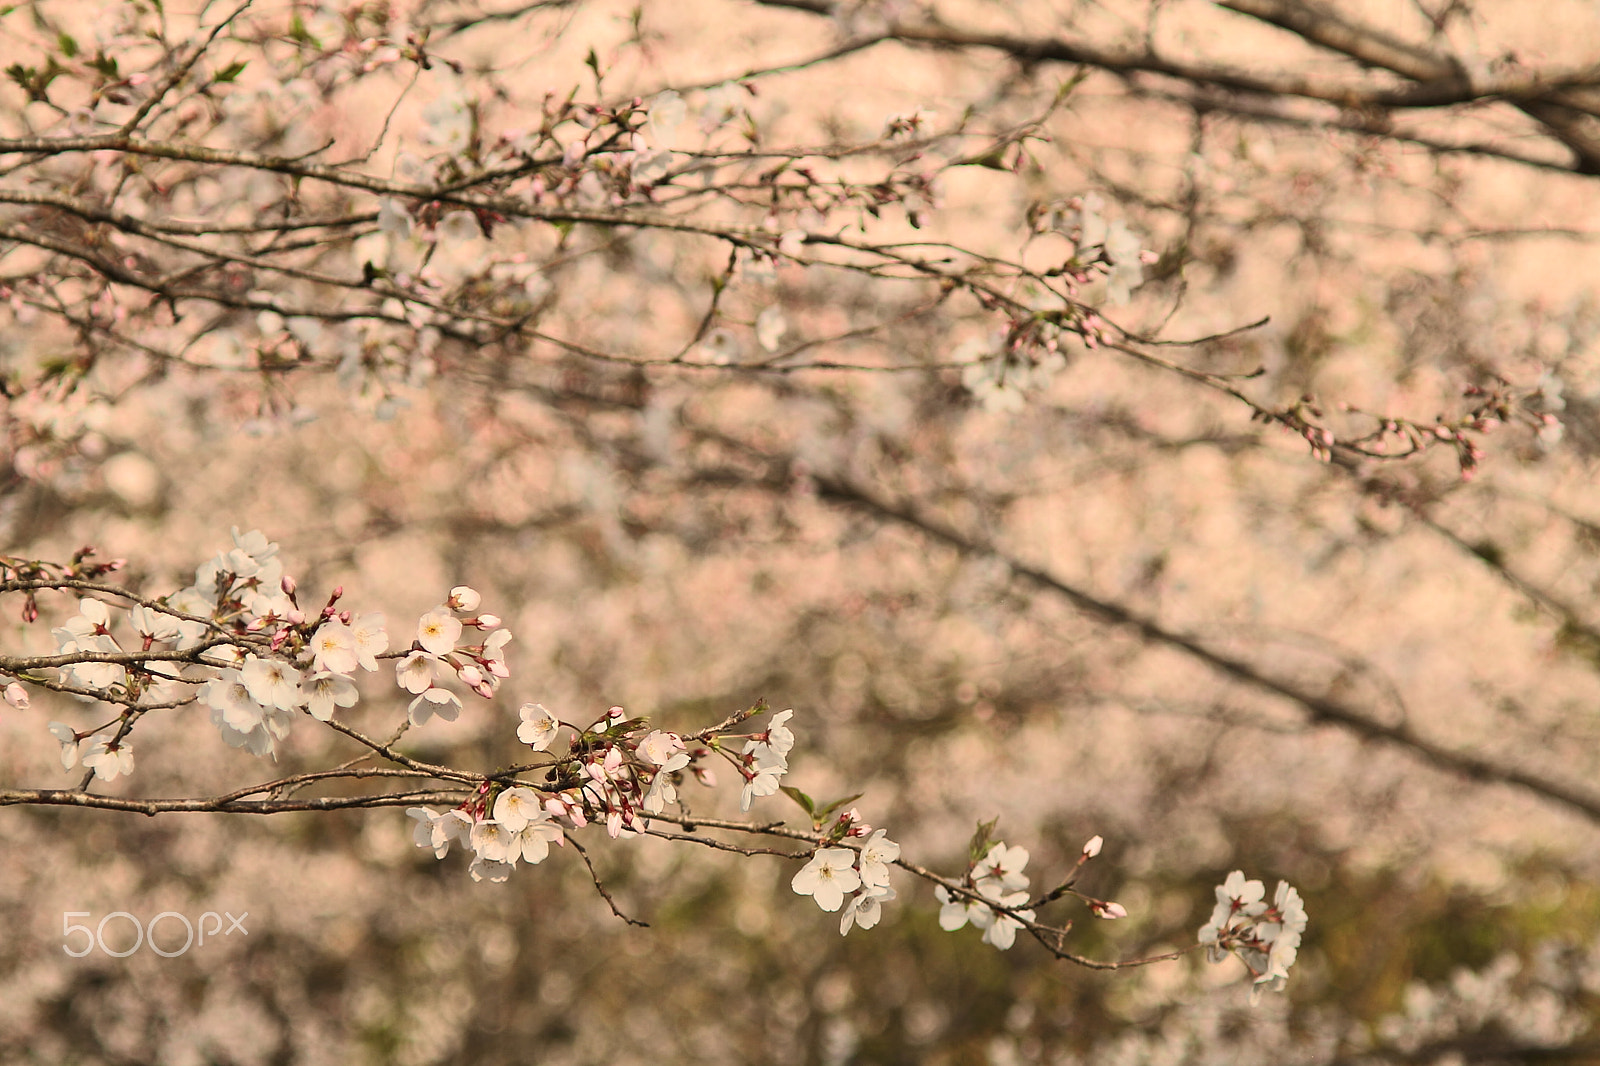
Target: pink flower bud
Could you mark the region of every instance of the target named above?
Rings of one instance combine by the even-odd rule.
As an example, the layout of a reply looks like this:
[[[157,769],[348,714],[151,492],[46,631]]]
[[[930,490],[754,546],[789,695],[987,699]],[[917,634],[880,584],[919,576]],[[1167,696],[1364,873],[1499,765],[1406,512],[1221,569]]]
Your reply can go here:
[[[27,691],[19,682],[13,682],[4,687],[4,700],[13,707],[22,710],[27,710],[30,705],[30,699]]]
[[[1103,845],[1103,839],[1101,835],[1096,835],[1089,840],[1083,847],[1083,854],[1085,858],[1095,858],[1100,852]]]

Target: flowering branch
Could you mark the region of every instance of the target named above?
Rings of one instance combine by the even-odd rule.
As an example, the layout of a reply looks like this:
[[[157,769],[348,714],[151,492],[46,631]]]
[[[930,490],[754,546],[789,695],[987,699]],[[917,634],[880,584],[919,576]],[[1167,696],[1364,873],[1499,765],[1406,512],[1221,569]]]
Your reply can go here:
[[[502,651],[511,638],[470,587],[459,586],[420,619],[409,649],[392,651],[383,616],[338,608],[345,590],[336,588],[319,611],[302,609],[297,581],[284,572],[276,546],[259,533],[233,531],[234,546],[196,569],[194,585],[154,600],[47,563],[0,558],[0,592],[28,596],[27,615],[37,619],[36,592],[98,593],[124,604],[139,651],[105,651],[130,638],[102,599],[79,598],[78,613],[51,631],[62,650],[55,656],[6,657],[0,671],[18,678],[3,693],[13,707],[29,708],[28,686],[48,687],[46,670],[79,679],[72,688],[123,707],[113,719],[86,731],[52,721],[66,770],[81,762],[90,772],[78,789],[0,789],[0,805],[71,806],[145,814],[196,813],[266,814],[407,806],[417,844],[443,859],[455,843],[472,852],[472,879],[504,882],[519,864],[536,865],[548,857],[550,845],[573,845],[599,894],[619,919],[644,926],[617,906],[577,835],[593,823],[614,839],[648,835],[742,855],[807,860],[791,881],[794,890],[841,917],[840,932],[877,925],[884,905],[898,897],[889,870],[902,869],[934,885],[946,930],[973,923],[997,949],[1008,949],[1023,928],[1058,959],[1097,969],[1116,969],[1178,958],[1182,952],[1114,962],[1094,960],[1065,949],[1072,926],[1039,923],[1037,910],[1072,895],[1101,919],[1125,918],[1126,909],[1077,890],[1078,871],[1101,852],[1101,837],[1088,841],[1068,877],[1033,901],[1029,899],[1026,849],[989,840],[993,824],[980,827],[965,876],[954,879],[902,858],[900,845],[864,821],[849,796],[826,804],[784,784],[795,739],[787,709],[752,731],[747,723],[770,712],[763,700],[695,733],[665,732],[615,706],[586,728],[566,723],[538,703],[520,707],[517,739],[546,760],[486,774],[418,761],[393,747],[408,727],[436,717],[454,721],[462,702],[439,682],[446,673],[487,699],[509,673]],[[270,756],[303,716],[363,745],[368,755],[331,769],[296,773],[206,798],[143,799],[95,795],[90,786],[134,773],[132,737],[142,716],[194,700],[207,704],[224,742]],[[719,763],[742,778],[741,811],[781,790],[805,810],[812,828],[690,815],[677,792],[690,778],[714,787]],[[394,662],[396,683],[415,698],[390,741],[380,742],[334,717],[333,710],[357,704],[356,670],[375,671],[380,657]],[[419,781],[463,786],[306,799],[292,794],[322,782]],[[792,841],[798,850],[728,842],[706,830]],[[179,683],[199,689],[189,700],[150,702],[150,696]],[[150,663],[178,663],[183,676],[153,673]],[[1221,946],[1256,947],[1230,931]],[[356,765],[376,755],[394,768]],[[441,813],[425,803],[453,805]],[[1280,959],[1271,974],[1287,973]]]

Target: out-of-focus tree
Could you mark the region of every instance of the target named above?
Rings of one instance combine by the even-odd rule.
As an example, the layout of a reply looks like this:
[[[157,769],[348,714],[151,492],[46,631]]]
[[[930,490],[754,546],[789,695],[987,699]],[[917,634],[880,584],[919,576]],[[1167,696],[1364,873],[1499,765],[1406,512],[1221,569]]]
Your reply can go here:
[[[8,1057],[194,1061],[561,1061],[1424,1062],[1594,1058],[1600,977],[1599,790],[1594,460],[1600,444],[1592,206],[1600,164],[1599,20],[1588,5],[1446,2],[717,2],[633,7],[600,3],[81,4],[55,0],[6,7],[0,118],[0,373],[7,463],[0,514],[6,612],[8,688],[0,839],[37,861],[0,881],[20,933],[3,948]],[[1311,919],[1288,992],[1249,1011],[1234,970],[1192,959],[1106,974],[1074,966],[1180,953],[1219,928],[1210,889],[1235,866],[1298,885]],[[74,913],[251,910],[250,936],[180,958],[63,958],[56,903]],[[476,884],[414,849],[398,809],[425,801],[503,816],[529,863],[551,843],[574,845],[498,884]],[[890,830],[942,896],[908,877],[875,929],[841,940],[794,891],[876,922],[879,844],[838,808],[810,819],[776,790],[788,743],[737,713],[764,698],[796,710],[792,785]],[[754,823],[688,780],[724,752]],[[381,653],[398,663],[409,709],[361,684]],[[531,815],[510,788],[517,765],[548,772]],[[668,837],[606,842],[648,810]],[[1222,894],[1250,913],[1263,888],[1238,876]],[[489,877],[507,851],[460,833]],[[229,526],[263,529],[201,568]],[[122,576],[76,550],[89,541],[130,562]],[[417,831],[447,847],[455,825],[435,811]],[[458,711],[445,680],[491,698]],[[1269,984],[1276,956],[1239,950]]]

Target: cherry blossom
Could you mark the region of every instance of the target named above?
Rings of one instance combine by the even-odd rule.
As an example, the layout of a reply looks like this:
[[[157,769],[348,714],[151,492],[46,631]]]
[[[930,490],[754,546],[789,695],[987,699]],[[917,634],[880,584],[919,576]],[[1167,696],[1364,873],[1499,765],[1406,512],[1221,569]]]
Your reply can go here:
[[[546,817],[539,797],[532,789],[518,786],[506,790],[497,797],[494,809],[494,819],[512,832],[520,832],[530,819],[542,819]]]
[[[1008,847],[1002,842],[995,843],[973,870],[973,876],[980,892],[987,896],[996,897],[1002,893],[1009,893],[1027,889],[1029,878],[1021,872],[1029,860],[1029,851],[1019,846]]]
[[[987,916],[981,923],[975,918],[973,924],[982,924],[984,928],[983,941],[1001,950],[1008,950],[1014,943],[1016,932],[1024,927],[1022,920],[1033,921],[1036,916],[1033,910],[1018,910],[1015,915],[997,910],[987,910]],[[1003,907],[1016,908],[1027,902],[1029,894],[1023,890],[990,898]]]
[[[84,766],[93,770],[99,779],[109,781],[120,775],[131,775],[134,768],[134,760],[131,746],[126,739],[120,740],[115,748],[111,748],[109,738],[99,737],[91,741],[88,751],[83,754],[81,761]]]
[[[1263,882],[1246,879],[1242,871],[1233,871],[1216,890],[1217,902],[1208,921],[1199,931],[1198,940],[1207,947],[1207,958],[1213,962],[1221,962],[1230,953],[1237,954],[1255,976],[1250,998],[1253,1005],[1264,990],[1281,991],[1286,984],[1289,968],[1295,961],[1307,919],[1302,900],[1296,890],[1286,882],[1280,881],[1271,904],[1265,903]]]
[[[992,911],[979,901],[955,896],[943,884],[935,887],[935,896],[941,904],[939,920],[940,927],[946,931],[955,931],[964,927],[969,921],[976,925],[980,923],[980,915],[984,916],[982,920],[987,922],[987,917]]]
[[[898,843],[886,839],[886,829],[877,829],[860,849],[857,866],[863,886],[885,888],[889,885],[889,865],[899,858],[901,849]]]
[[[462,708],[460,698],[448,690],[436,687],[431,687],[424,690],[415,697],[408,706],[408,714],[412,725],[422,725],[432,717],[436,716],[446,721],[456,721]]]
[[[452,615],[448,607],[441,605],[423,615],[418,624],[416,639],[423,649],[438,658],[452,652],[463,630],[461,621]]]
[[[420,694],[431,686],[436,676],[438,660],[423,651],[413,651],[396,662],[396,675],[399,686],[406,691],[415,694]]]
[[[673,771],[681,768],[689,762],[690,757],[684,750],[684,743],[677,734],[653,729],[638,745],[639,753],[665,771]]]
[[[422,807],[408,808],[407,813],[419,823],[414,830],[414,841],[418,847],[432,847],[437,858],[442,859],[447,855],[452,841],[462,841],[464,845],[469,841],[472,827],[471,820],[460,810],[447,811],[441,814]]]
[[[860,877],[852,867],[856,853],[849,848],[819,848],[808,864],[795,874],[791,882],[792,891],[800,895],[810,895],[822,910],[830,912],[838,911],[844,902],[845,893],[851,892],[860,887]]]
[[[91,661],[75,663],[62,669],[63,674],[73,682],[86,688],[109,689],[124,683],[126,670],[117,664]],[[67,640],[57,648],[59,654],[70,654],[75,652],[112,653],[120,650],[110,636],[87,636],[79,640]]]
[[[154,641],[169,641],[180,635],[179,620],[163,612],[139,604],[132,607],[129,613],[129,621],[141,635]]]
[[[484,819],[476,823],[471,829],[469,841],[471,849],[481,858],[491,862],[505,862],[513,833],[508,827],[493,819]]]
[[[517,733],[518,739],[536,751],[543,751],[547,749],[559,731],[560,724],[557,718],[541,704],[529,703],[522,705],[518,712],[521,720]]]
[[[312,638],[310,647],[313,652],[313,665],[316,670],[340,674],[348,674],[354,671],[359,663],[355,635],[351,628],[336,619],[329,618],[318,628]]]
[[[77,764],[79,757],[79,742],[76,731],[70,726],[64,723],[53,721],[49,723],[49,730],[61,744],[60,758],[64,769],[70,769]]]
[[[488,859],[480,855],[475,857],[469,868],[469,874],[476,883],[487,880],[493,883],[500,883],[507,880],[514,869],[514,865],[508,862]]]
[[[485,667],[493,677],[501,679],[509,677],[509,670],[504,659],[503,646],[514,638],[509,630],[498,629],[486,636],[482,654]]]
[[[228,668],[201,687],[199,699],[215,710],[230,727],[241,732],[249,732],[262,722],[265,709],[252,695],[239,670]]]
[[[763,748],[755,755],[755,764],[751,769],[746,771],[747,779],[741,795],[741,812],[747,812],[753,798],[771,795],[778,791],[780,778],[787,773],[787,767],[778,756]]]
[[[769,352],[776,352],[783,336],[789,326],[781,309],[775,305],[762,310],[756,321],[756,333],[758,341],[762,348]]]
[[[352,707],[358,702],[358,693],[354,682],[349,678],[340,674],[323,671],[312,675],[306,680],[304,691],[307,698],[307,711],[319,721],[330,721],[334,712],[334,707]]]
[[[305,701],[300,686],[300,674],[287,663],[274,659],[248,655],[240,672],[240,678],[254,700],[263,706],[292,711]]]
[[[514,864],[519,858],[531,865],[540,863],[547,857],[550,843],[564,844],[564,836],[561,829],[545,810],[535,810],[524,825],[513,833],[507,847],[507,861]]]
[[[351,635],[358,662],[362,669],[372,672],[377,670],[377,656],[387,650],[389,646],[388,636],[385,630],[385,615],[374,612],[357,616],[350,624]]]
[[[895,899],[897,894],[894,889],[885,885],[866,886],[849,900],[841,917],[840,935],[848,934],[852,924],[866,930],[874,927],[880,920],[882,911],[881,904]]]

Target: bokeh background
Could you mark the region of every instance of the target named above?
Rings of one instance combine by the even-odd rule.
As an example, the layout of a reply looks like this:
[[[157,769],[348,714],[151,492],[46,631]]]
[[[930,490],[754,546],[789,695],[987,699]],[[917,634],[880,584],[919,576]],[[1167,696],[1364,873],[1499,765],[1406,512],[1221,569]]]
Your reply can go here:
[[[0,1058],[21,1063],[1271,1063],[1596,1061],[1600,976],[1600,708],[1597,284],[1595,186],[1510,109],[1487,104],[1400,117],[1405,136],[1350,132],[1286,99],[1265,119],[1194,99],[1184,83],[1094,67],[1051,109],[1078,66],[892,41],[752,79],[742,101],[767,146],[877,143],[888,116],[926,109],[942,143],[810,163],[851,180],[943,162],[918,230],[901,203],[839,217],[878,239],[936,240],[1045,267],[1065,238],[1028,233],[1029,208],[1097,192],[1155,254],[1131,303],[1104,313],[1135,332],[1179,339],[1268,324],[1162,356],[1221,375],[1270,407],[1313,393],[1340,434],[1367,423],[1339,406],[1427,423],[1468,410],[1465,387],[1515,386],[1518,416],[1483,440],[1483,468],[1468,482],[1449,447],[1395,462],[1317,458],[1233,399],[1119,353],[1063,341],[1064,367],[1017,410],[990,410],[948,369],[755,372],[757,315],[781,307],[792,342],[861,330],[807,355],[869,367],[940,364],[997,323],[970,299],[925,310],[929,287],[788,263],[734,274],[717,309],[724,364],[631,368],[532,343],[511,354],[438,339],[384,381],[100,359],[69,387],[31,389],[73,333],[13,301],[0,334],[6,432],[0,551],[60,560],[85,543],[128,561],[127,581],[154,595],[181,587],[236,527],[267,532],[309,601],[342,584],[350,607],[385,611],[398,635],[456,584],[473,584],[516,635],[502,692],[407,736],[417,757],[484,770],[517,762],[516,706],[533,699],[580,723],[617,703],[665,728],[699,729],[760,698],[795,709],[791,783],[818,797],[848,795],[917,862],[958,875],[976,822],[1029,849],[1037,888],[1105,835],[1082,886],[1130,911],[1116,923],[1055,903],[1077,953],[1108,961],[1188,947],[1230,869],[1300,889],[1311,921],[1287,990],[1250,1008],[1241,964],[1184,961],[1105,973],[1055,961],[1025,938],[1007,953],[939,927],[931,889],[905,875],[880,927],[850,933],[787,887],[797,863],[591,834],[590,857],[634,928],[614,918],[570,848],[496,886],[413,847],[403,812],[161,817],[15,805],[0,811]],[[465,93],[484,132],[527,127],[547,92],[616,101],[677,85],[692,109],[724,80],[793,63],[901,23],[1078,42],[1339,81],[1362,71],[1277,29],[1207,3],[693,4],[539,3],[487,19],[480,7],[422,3],[388,13],[431,31],[438,62],[405,92],[372,169],[428,142],[430,102]],[[609,352],[667,355],[691,341],[729,248],[693,234],[512,223],[444,269],[471,275],[478,257],[540,266],[539,328]],[[310,47],[279,32],[224,96],[238,138],[281,155],[371,142],[410,72],[324,86]],[[1591,65],[1600,26],[1589,4],[1373,2],[1339,10],[1498,71]],[[356,755],[349,742],[301,723],[273,767],[222,744],[201,707],[142,722],[136,774],[105,789],[132,796],[204,795]],[[1514,785],[1477,779],[1315,715],[1017,575],[1007,559],[1033,567],[1369,720],[1590,796],[1591,814]],[[59,926],[66,912],[249,912],[248,931],[178,957],[66,958]],[[89,724],[94,711],[44,697],[0,714],[0,778],[13,787],[66,787],[47,720]],[[7,13],[6,61],[31,62],[54,32],[94,40],[99,7],[43,3]],[[263,211],[284,189],[226,172],[193,199]],[[301,6],[298,17],[325,53],[371,13]],[[0,85],[6,137],[70,120]],[[379,674],[351,721],[379,733],[405,713]],[[1426,137],[1506,146],[1550,165],[1428,150]],[[994,166],[943,164],[1038,121]],[[736,788],[685,790],[695,814],[735,814]],[[53,647],[5,604],[7,653]],[[974,550],[959,551],[891,513],[898,507],[960,531]],[[219,320],[218,349],[255,338],[260,322]],[[689,122],[683,152],[728,145]],[[756,202],[706,207],[760,225]],[[292,9],[264,4],[248,16],[269,27]],[[777,796],[753,813],[801,821]],[[42,601],[49,622],[74,612],[59,598]]]

